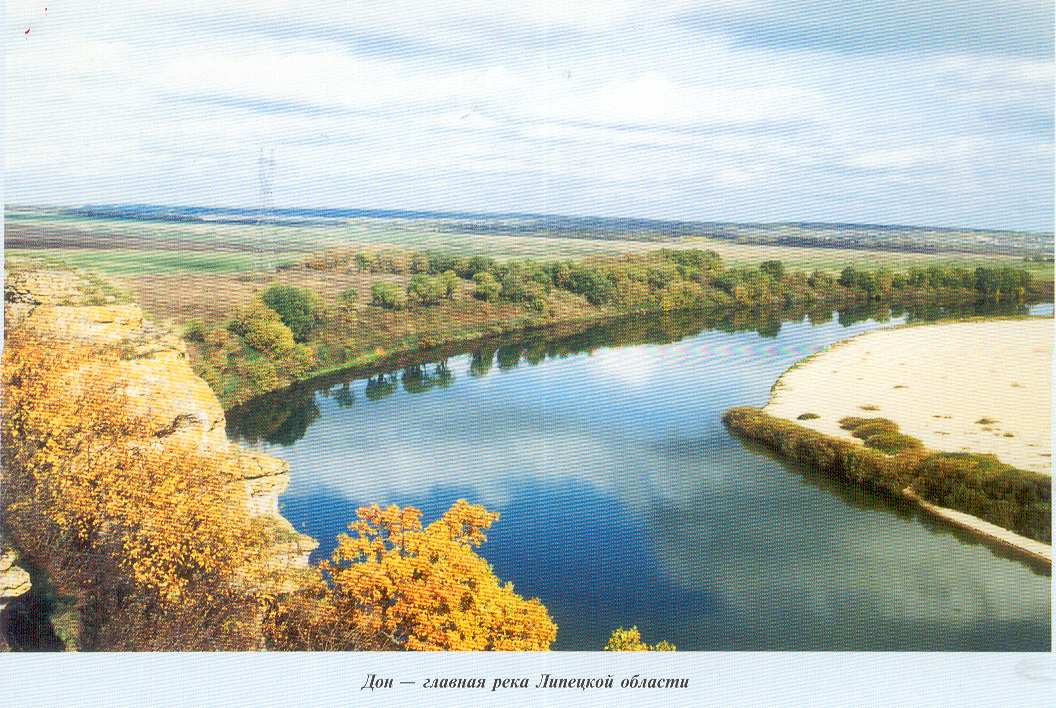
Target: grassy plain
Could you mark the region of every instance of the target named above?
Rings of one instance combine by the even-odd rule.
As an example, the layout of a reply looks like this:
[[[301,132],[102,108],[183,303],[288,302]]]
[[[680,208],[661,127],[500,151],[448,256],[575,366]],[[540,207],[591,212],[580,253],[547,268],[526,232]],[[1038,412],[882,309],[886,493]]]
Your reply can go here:
[[[847,265],[870,271],[884,266],[898,272],[932,266],[970,270],[978,266],[1028,268],[1035,281],[1052,281],[1053,263],[1025,261],[1018,257],[949,253],[929,254],[892,251],[735,243],[721,238],[677,237],[659,241],[655,233],[644,232],[597,233],[600,238],[475,232],[428,220],[359,218],[319,225],[263,225],[240,223],[191,223],[54,215],[15,218],[5,226],[6,257],[11,264],[30,255],[98,274],[139,304],[149,319],[182,335],[193,333],[192,359],[197,365],[214,367],[221,372],[241,365],[244,376],[265,375],[252,369],[261,352],[242,348],[242,341],[224,332],[235,314],[272,286],[287,285],[310,290],[318,299],[316,334],[311,341],[319,360],[313,372],[389,354],[561,322],[590,320],[638,308],[657,309],[657,285],[638,284],[620,296],[628,298],[620,307],[595,307],[585,297],[557,287],[532,308],[520,300],[500,298],[485,302],[473,296],[475,284],[466,278],[458,280],[453,296],[426,306],[414,305],[400,312],[372,305],[372,286],[388,281],[403,293],[411,282],[408,268],[367,272],[347,262],[349,253],[436,252],[460,257],[481,256],[500,262],[529,258],[537,263],[572,261],[590,265],[591,260],[660,249],[715,251],[728,268],[755,268],[765,261],[781,261],[787,273],[826,270],[836,277]],[[342,266],[333,266],[318,253],[346,253]],[[783,296],[768,296],[755,303],[784,304]],[[686,307],[666,300],[663,309]],[[242,392],[245,382],[240,379],[231,385]],[[696,284],[686,283],[690,296]]]
[[[874,270],[885,266],[899,272],[914,267],[926,268],[930,266],[971,269],[980,266],[989,267],[1012,266],[1028,270],[1036,281],[1053,281],[1054,267],[1052,262],[1028,262],[1012,256],[989,256],[981,254],[942,253],[931,254],[852,249],[738,244],[715,239],[690,239],[674,242],[580,239],[556,237],[523,237],[460,235],[444,234],[432,238],[359,241],[343,247],[368,249],[395,248],[410,250],[430,250],[464,256],[481,255],[500,261],[529,258],[539,261],[579,260],[655,250],[660,248],[712,250],[720,254],[728,267],[753,267],[766,260],[780,260],[791,270],[837,270],[846,266]],[[151,273],[241,273],[267,269],[269,262],[274,265],[299,261],[316,249],[277,250],[265,254],[244,251],[187,249],[71,248],[30,249],[7,248],[5,254],[63,261],[72,266],[111,276],[136,275]]]
[[[1027,262],[1015,257],[957,253],[907,253],[895,251],[747,244],[714,238],[685,237],[661,242],[647,233],[625,233],[621,239],[487,234],[442,230],[429,220],[358,218],[339,224],[297,226],[218,223],[185,223],[45,215],[9,219],[5,227],[6,252],[12,255],[46,256],[111,276],[157,273],[233,273],[269,269],[277,264],[297,262],[309,254],[333,248],[375,250],[435,251],[462,256],[482,255],[500,261],[529,258],[537,261],[580,260],[667,248],[712,250],[720,254],[728,267],[755,266],[766,260],[782,260],[790,270],[838,269],[848,265],[875,270],[885,266],[896,270],[933,265],[960,268],[1010,265],[1028,269],[1036,280],[1053,280],[1053,263]]]

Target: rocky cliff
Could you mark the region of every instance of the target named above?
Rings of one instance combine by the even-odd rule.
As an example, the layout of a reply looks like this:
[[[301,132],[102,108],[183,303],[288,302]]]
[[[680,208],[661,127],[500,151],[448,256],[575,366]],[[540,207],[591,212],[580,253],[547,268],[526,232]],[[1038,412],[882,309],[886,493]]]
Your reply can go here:
[[[109,371],[109,381],[117,381],[120,391],[133,416],[146,424],[151,445],[193,448],[219,462],[231,485],[241,485],[246,493],[231,496],[244,502],[246,515],[262,518],[271,538],[270,566],[307,567],[309,553],[318,546],[317,541],[297,532],[278,512],[278,497],[289,484],[288,465],[282,460],[232,444],[226,437],[224,411],[208,385],[192,372],[182,341],[146,322],[135,304],[85,304],[99,301],[86,280],[76,274],[59,271],[38,271],[28,274],[9,274],[5,281],[5,341],[8,346],[18,346],[17,342],[44,342],[53,347],[84,345],[111,347],[120,352],[118,371]],[[5,548],[3,568],[6,594],[25,591],[29,579],[21,576]],[[86,367],[67,384],[77,392],[93,392],[92,367]],[[8,577],[17,588],[6,589]]]

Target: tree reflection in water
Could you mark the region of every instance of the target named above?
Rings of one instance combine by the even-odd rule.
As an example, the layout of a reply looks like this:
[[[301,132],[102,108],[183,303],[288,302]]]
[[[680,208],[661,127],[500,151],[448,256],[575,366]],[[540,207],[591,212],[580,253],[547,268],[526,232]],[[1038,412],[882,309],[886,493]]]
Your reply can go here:
[[[713,330],[731,333],[753,331],[764,337],[777,337],[784,322],[800,322],[805,318],[814,325],[830,322],[835,316],[844,328],[870,319],[880,322],[905,317],[907,323],[931,322],[946,318],[979,315],[1027,315],[1029,306],[1013,302],[986,302],[976,305],[929,303],[916,306],[891,306],[880,303],[838,311],[801,305],[778,309],[691,311],[673,311],[608,320],[586,330],[558,337],[545,329],[524,333],[512,341],[486,340],[469,345],[466,351],[470,354],[469,373],[471,377],[484,377],[496,364],[501,371],[509,371],[524,361],[534,366],[545,361],[594,351],[600,348],[649,344],[669,344]],[[288,389],[263,395],[227,412],[229,435],[255,445],[259,441],[289,446],[303,437],[308,426],[320,418],[320,411],[313,398],[318,391],[332,398],[342,407],[350,407],[356,399],[353,382],[363,374],[346,373],[343,380],[340,374],[297,384]],[[366,378],[364,394],[369,402],[377,402],[395,393],[400,383],[407,394],[425,393],[436,387],[446,388],[455,381],[446,356],[438,360],[415,362],[399,371],[376,373]]]

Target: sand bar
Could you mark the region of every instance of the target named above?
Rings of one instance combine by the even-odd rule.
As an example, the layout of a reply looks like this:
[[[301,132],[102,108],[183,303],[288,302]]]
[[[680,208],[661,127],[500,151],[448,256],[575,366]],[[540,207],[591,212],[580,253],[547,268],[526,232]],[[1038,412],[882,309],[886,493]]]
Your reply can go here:
[[[838,420],[847,416],[888,418],[900,426],[901,432],[920,439],[929,450],[992,453],[1002,461],[1019,468],[1051,475],[1052,381],[1054,326],[1053,318],[963,322],[905,327],[873,331],[839,343],[791,367],[775,384],[766,413],[791,420],[825,434],[853,440],[850,433],[839,428]],[[818,419],[796,420],[802,413],[815,413]]]

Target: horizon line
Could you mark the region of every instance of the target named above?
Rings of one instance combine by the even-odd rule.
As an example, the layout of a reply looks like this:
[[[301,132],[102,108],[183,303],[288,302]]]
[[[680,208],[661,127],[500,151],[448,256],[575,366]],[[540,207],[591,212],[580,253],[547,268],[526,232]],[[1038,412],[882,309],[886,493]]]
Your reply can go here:
[[[582,220],[653,222],[663,224],[684,224],[752,226],[840,226],[894,228],[930,230],[1018,233],[1054,237],[1054,230],[1035,230],[1023,228],[991,228],[970,226],[945,226],[898,223],[873,223],[857,221],[819,221],[804,219],[769,221],[732,221],[576,214],[568,214],[522,211],[494,211],[448,210],[396,207],[308,206],[281,206],[271,205],[265,208],[258,206],[226,205],[210,206],[199,204],[175,204],[132,202],[57,204],[4,203],[4,210],[20,208],[70,210],[96,209],[110,207],[139,207],[216,210],[230,209],[250,212],[287,211],[353,211],[432,215],[448,217],[457,216],[552,217]]]

